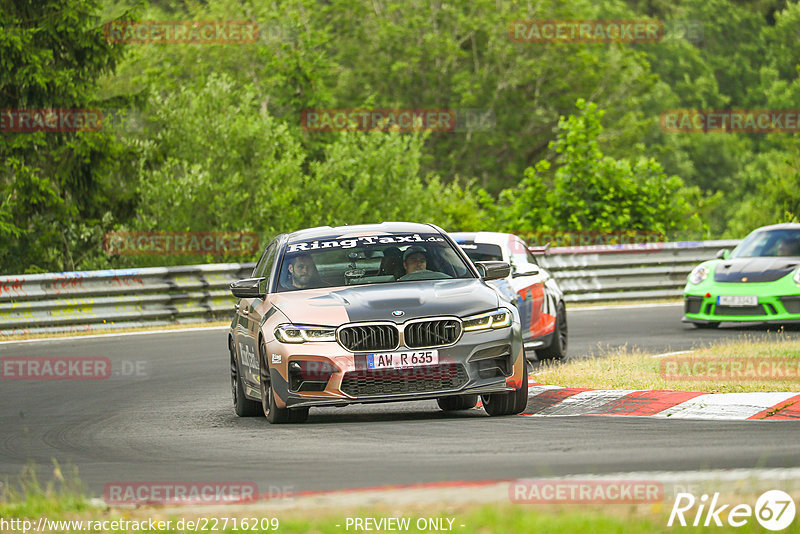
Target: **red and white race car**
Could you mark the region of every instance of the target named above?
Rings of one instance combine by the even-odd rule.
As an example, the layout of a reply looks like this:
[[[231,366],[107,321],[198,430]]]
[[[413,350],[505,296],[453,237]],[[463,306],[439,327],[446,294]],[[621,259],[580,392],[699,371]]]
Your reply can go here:
[[[473,262],[480,261],[502,261],[511,264],[511,272],[508,277],[489,282],[498,292],[519,309],[522,328],[523,343],[529,354],[533,349],[538,360],[549,359],[561,359],[566,357],[568,332],[566,310],[561,289],[556,281],[549,272],[540,266],[531,250],[521,238],[512,234],[488,232],[450,234],[454,241],[459,244]]]

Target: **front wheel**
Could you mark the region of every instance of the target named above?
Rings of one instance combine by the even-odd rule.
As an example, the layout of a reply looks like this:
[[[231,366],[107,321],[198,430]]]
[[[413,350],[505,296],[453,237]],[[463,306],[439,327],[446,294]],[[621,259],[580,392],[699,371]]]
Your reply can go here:
[[[538,360],[561,360],[566,356],[567,348],[568,332],[566,311],[564,303],[560,302],[557,307],[556,318],[552,341],[550,345],[536,352]]]
[[[262,338],[259,345],[260,390],[261,392],[261,408],[268,421],[272,424],[293,423],[301,423],[306,421],[308,417],[309,408],[297,408],[291,409],[285,408],[281,408],[276,405],[274,391],[271,385],[271,380],[269,368],[266,362],[266,356],[267,352],[265,343]]]
[[[229,342],[229,347],[231,371],[231,380],[232,394],[235,413],[240,417],[252,417],[262,415],[260,403],[248,399],[245,395],[241,375],[234,351],[232,342]]]
[[[498,393],[481,396],[484,408],[490,416],[514,415],[523,412],[527,405],[528,397],[528,366],[526,360],[525,365],[525,371],[522,378],[522,385],[517,389],[513,391],[505,393]]]

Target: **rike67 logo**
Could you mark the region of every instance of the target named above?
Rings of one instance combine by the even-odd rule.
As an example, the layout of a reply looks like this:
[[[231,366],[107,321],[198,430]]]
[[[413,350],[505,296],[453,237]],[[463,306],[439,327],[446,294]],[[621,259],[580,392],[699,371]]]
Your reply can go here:
[[[670,527],[676,524],[682,526],[723,526],[740,527],[745,525],[754,518],[764,528],[771,531],[782,531],[791,525],[795,517],[796,509],[795,503],[790,495],[780,490],[771,490],[762,494],[757,500],[754,508],[747,504],[738,504],[734,506],[727,504],[721,506],[718,502],[720,493],[714,493],[710,500],[708,495],[704,494],[698,499],[690,493],[678,493],[667,523]]]

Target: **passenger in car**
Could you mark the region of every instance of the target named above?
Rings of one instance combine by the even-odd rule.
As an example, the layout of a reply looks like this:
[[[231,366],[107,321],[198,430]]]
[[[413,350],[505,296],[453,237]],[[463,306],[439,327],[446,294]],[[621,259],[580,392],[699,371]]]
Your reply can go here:
[[[391,246],[383,250],[383,257],[381,261],[379,272],[379,276],[391,275],[398,279],[405,274],[403,267],[402,254],[398,247]]]
[[[411,246],[403,253],[403,266],[407,276],[415,272],[427,270],[427,261],[426,250],[420,246]]]
[[[449,278],[452,277],[441,272],[427,269],[427,252],[425,248],[418,245],[414,245],[405,250],[403,254],[403,266],[407,274],[398,279],[403,281],[408,280],[425,280]]]

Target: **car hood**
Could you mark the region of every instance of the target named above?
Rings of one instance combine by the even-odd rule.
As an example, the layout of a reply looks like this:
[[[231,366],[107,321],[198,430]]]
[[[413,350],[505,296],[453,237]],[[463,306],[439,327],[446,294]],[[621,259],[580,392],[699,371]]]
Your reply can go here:
[[[714,277],[715,282],[736,282],[740,283],[771,282],[780,279],[800,267],[800,258],[792,257],[750,257],[717,261]]]
[[[387,321],[402,323],[412,318],[447,315],[453,315],[463,317],[498,308],[499,299],[495,291],[477,279],[454,279],[447,280],[408,281],[404,282],[286,292],[274,295],[273,302],[292,322],[298,323],[337,326],[346,322]],[[396,311],[402,311],[403,315],[399,317],[392,315]]]

